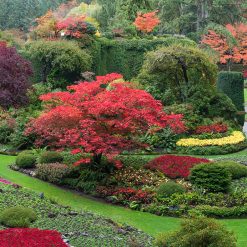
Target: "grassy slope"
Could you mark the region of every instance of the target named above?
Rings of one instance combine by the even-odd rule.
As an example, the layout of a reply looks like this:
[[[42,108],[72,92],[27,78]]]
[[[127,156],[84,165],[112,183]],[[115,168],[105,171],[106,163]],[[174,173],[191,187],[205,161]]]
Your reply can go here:
[[[47,197],[56,198],[58,202],[64,205],[68,205],[75,209],[81,209],[86,210],[111,218],[117,222],[124,223],[134,226],[150,234],[154,235],[162,231],[174,230],[179,225],[180,219],[167,217],[161,217],[146,213],[131,210],[120,207],[107,204],[84,197],[72,192],[63,190],[48,183],[29,177],[17,172],[13,171],[8,168],[8,165],[14,161],[15,157],[0,155],[0,177],[8,179],[25,187],[38,192],[44,192]],[[247,247],[247,238],[246,233],[247,219],[240,219],[238,220],[221,220],[225,225],[236,233],[238,237],[238,247]]]

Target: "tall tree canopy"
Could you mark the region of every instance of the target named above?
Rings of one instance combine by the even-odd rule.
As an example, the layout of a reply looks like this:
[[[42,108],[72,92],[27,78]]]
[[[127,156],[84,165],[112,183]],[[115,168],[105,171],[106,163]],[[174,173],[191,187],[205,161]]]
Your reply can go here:
[[[5,1],[0,1],[0,29],[5,29],[18,28],[22,29],[27,30],[32,22],[38,17],[42,15],[47,12],[48,9],[53,9],[57,7],[62,3],[68,1],[66,0],[3,0]]]

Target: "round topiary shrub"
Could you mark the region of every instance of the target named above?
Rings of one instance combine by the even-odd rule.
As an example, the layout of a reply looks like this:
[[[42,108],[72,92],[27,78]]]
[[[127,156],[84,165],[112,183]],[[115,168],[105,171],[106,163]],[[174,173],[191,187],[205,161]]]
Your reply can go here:
[[[157,195],[160,197],[168,197],[176,193],[180,193],[181,194],[185,192],[185,188],[181,185],[177,183],[171,181],[171,182],[164,183],[159,186],[157,190]]]
[[[16,166],[20,167],[18,168],[24,168],[22,169],[29,168],[34,168],[36,163],[36,159],[37,159],[36,155],[30,151],[25,151],[18,154],[18,155],[16,159]]]
[[[54,151],[47,151],[42,153],[39,159],[39,163],[42,164],[58,163],[62,163],[63,162],[63,158],[62,154],[59,153]]]
[[[181,225],[180,229],[174,232],[168,233],[163,233],[158,235],[155,241],[155,246],[162,247],[195,247],[209,246],[226,247],[237,247],[237,242],[233,232],[228,231],[225,227],[219,223],[215,219],[201,218],[192,219],[184,220]]]
[[[224,167],[231,173],[232,179],[239,179],[245,177],[247,177],[247,167],[239,163],[232,161],[217,161],[219,162],[215,162],[215,163]]]
[[[13,228],[26,228],[30,226],[30,224],[36,220],[36,214],[33,210],[29,208],[17,207],[10,207],[12,208],[5,209],[0,216],[0,222],[5,226]]]
[[[192,184],[193,185],[198,188],[203,189],[209,192],[224,192],[228,191],[229,188],[232,180],[231,175],[231,174],[227,168],[220,165],[216,163],[212,163],[210,164],[201,164],[192,168],[190,177],[189,178]]]

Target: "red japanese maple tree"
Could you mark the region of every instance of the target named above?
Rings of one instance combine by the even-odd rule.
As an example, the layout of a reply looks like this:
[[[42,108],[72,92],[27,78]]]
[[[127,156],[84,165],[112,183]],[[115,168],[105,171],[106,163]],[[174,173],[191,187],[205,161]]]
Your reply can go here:
[[[168,115],[164,113],[162,104],[156,100],[148,93],[143,90],[131,88],[129,82],[121,83],[118,79],[122,79],[122,75],[113,73],[105,76],[98,76],[95,82],[82,82],[77,85],[68,86],[68,92],[63,92],[49,93],[40,97],[46,104],[46,110],[41,116],[31,122],[27,130],[27,134],[34,133],[37,135],[37,145],[48,145],[54,148],[73,148],[72,153],[91,153],[95,163],[99,164],[102,155],[112,158],[123,150],[128,150],[145,145],[140,142],[138,137],[150,129],[150,127],[157,126],[158,129],[169,126],[177,133],[184,131],[185,127],[182,121],[182,115]],[[90,162],[90,159],[82,159],[77,164]]]
[[[219,53],[220,57],[220,63],[225,64],[238,63],[242,63],[247,66],[247,26],[246,24],[240,23],[241,24],[232,25],[230,24],[226,25],[226,29],[230,32],[232,36],[235,40],[236,41],[236,45],[231,45],[228,40],[226,36],[222,34],[220,34],[213,30],[209,30],[207,35],[204,35],[202,40],[202,44],[205,44],[209,46],[214,50]]]
[[[146,14],[139,13],[135,20],[134,24],[138,30],[143,31],[141,32],[149,33],[153,31],[156,26],[160,23],[160,21],[156,14],[157,14],[157,11],[152,11],[154,12],[144,13]]]

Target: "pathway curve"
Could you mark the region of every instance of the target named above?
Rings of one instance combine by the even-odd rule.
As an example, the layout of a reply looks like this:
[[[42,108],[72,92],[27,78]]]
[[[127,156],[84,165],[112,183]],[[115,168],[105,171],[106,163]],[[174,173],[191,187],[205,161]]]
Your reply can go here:
[[[120,223],[124,223],[131,225],[152,235],[155,235],[160,232],[170,231],[175,229],[179,226],[180,218],[162,217],[147,213],[132,210],[108,204],[91,199],[63,189],[53,185],[25,175],[21,173],[14,171],[9,168],[9,164],[14,163],[15,157],[11,156],[6,156],[0,155],[0,177],[1,177],[10,181],[37,192],[44,192],[45,196],[51,198],[55,197],[60,204],[70,206],[76,210],[86,210],[112,219]],[[246,233],[247,219],[231,219],[222,221],[227,227],[235,232],[238,238],[238,247],[247,247],[247,238]]]

